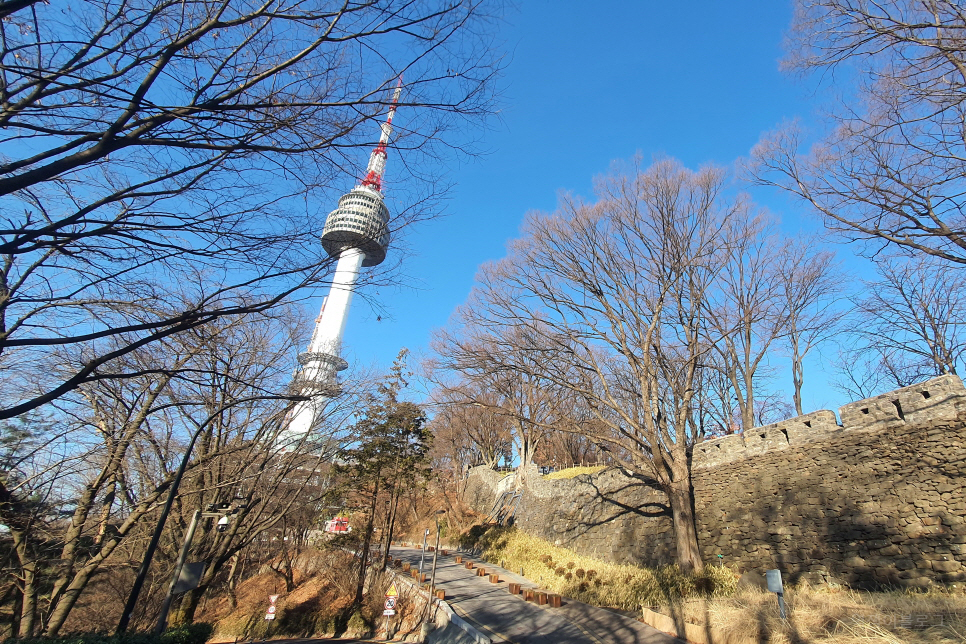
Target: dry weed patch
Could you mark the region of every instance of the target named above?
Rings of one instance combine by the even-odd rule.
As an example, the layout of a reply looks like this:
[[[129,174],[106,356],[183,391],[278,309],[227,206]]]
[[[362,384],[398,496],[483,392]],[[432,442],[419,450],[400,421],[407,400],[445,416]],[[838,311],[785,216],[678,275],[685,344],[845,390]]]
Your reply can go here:
[[[802,585],[786,589],[786,599],[789,609],[789,619],[785,622],[779,618],[776,595],[762,591],[743,589],[731,597],[720,597],[702,601],[683,602],[678,608],[670,606],[665,609],[681,611],[686,621],[701,625],[708,624],[729,642],[749,641],[773,644],[794,644],[804,642],[819,644],[948,644],[966,642],[966,596],[956,591],[935,590],[927,593],[908,591],[880,592],[865,592],[836,588],[814,588]]]
[[[569,479],[584,474],[595,474],[604,470],[607,466],[576,466],[549,473],[543,476],[544,479],[549,480]]]

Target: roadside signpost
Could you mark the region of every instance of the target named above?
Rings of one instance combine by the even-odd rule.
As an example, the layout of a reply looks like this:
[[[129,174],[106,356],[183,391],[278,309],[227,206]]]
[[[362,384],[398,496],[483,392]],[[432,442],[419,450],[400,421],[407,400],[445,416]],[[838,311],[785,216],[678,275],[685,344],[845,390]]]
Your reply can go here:
[[[391,639],[391,634],[389,629],[391,616],[396,614],[395,608],[397,599],[399,595],[395,581],[393,581],[385,594],[385,601],[383,614],[386,618],[386,622],[385,627],[387,640]]]
[[[274,620],[276,615],[277,610],[276,603],[280,595],[270,595],[269,600],[270,604],[269,605],[265,616],[265,620]]]
[[[782,619],[787,619],[786,605],[784,599],[783,586],[780,569],[766,570],[766,579],[767,587],[770,592],[776,593],[780,611],[780,615]]]

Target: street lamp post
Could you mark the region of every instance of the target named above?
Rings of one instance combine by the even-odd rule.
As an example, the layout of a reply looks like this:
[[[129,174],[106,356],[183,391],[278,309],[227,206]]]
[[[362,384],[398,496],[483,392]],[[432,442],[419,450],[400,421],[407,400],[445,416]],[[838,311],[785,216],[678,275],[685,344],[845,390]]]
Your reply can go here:
[[[159,617],[155,627],[155,634],[162,634],[165,628],[177,585],[183,568],[200,518],[219,518],[217,530],[223,532],[228,529],[229,521],[228,515],[237,513],[241,508],[233,508],[231,502],[209,506],[205,512],[198,510],[194,512],[186,534],[180,554],[175,566],[173,576],[162,604]]]
[[[428,535],[430,534],[430,529],[427,528],[424,532],[424,538],[422,547],[421,556],[419,567],[419,573],[421,574],[423,571],[424,561]]]

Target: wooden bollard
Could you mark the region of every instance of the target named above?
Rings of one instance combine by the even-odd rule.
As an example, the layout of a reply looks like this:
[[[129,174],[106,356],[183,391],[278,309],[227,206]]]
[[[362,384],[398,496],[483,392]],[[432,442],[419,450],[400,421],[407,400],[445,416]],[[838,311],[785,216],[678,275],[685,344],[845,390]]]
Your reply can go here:
[[[546,605],[547,601],[547,593],[541,591],[535,592],[536,600],[537,605]]]
[[[499,575],[497,574],[491,574],[489,577],[491,583],[495,584],[499,583]]]
[[[508,590],[510,594],[515,595],[520,594],[521,589],[520,588],[520,584],[515,582],[510,582],[508,585]]]
[[[427,577],[428,577],[427,573],[420,573],[419,576],[419,582],[422,583],[427,581]]]
[[[523,597],[525,601],[534,601],[534,590],[532,589],[523,589]]]
[[[437,599],[441,600],[445,600],[445,591],[441,589],[436,589],[436,595]]]
[[[411,568],[411,564],[409,562],[406,562],[402,563],[402,569],[404,572],[408,572]]]
[[[446,556],[448,555],[448,551],[444,549],[441,552],[442,556]]]
[[[464,565],[466,569],[471,569],[471,571],[474,567],[474,565],[472,561],[467,561]]]
[[[478,568],[477,571],[476,575],[479,576],[485,576],[486,574],[485,569],[483,568]]]
[[[547,594],[548,601],[550,606],[554,608],[560,608],[562,603],[561,600],[561,596],[558,594]]]
[[[455,563],[459,564],[463,562],[463,560],[462,556],[456,556],[455,559]]]

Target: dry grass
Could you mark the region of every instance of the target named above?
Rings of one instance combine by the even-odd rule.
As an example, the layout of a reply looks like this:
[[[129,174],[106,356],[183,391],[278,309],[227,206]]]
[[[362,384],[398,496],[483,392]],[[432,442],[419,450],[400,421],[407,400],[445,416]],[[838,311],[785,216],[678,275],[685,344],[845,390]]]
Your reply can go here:
[[[543,476],[544,479],[551,480],[570,479],[583,474],[595,474],[607,468],[602,465],[600,466],[577,466],[556,471]]]
[[[544,588],[593,605],[629,610],[652,607],[676,619],[714,628],[715,641],[778,644],[948,644],[966,642],[966,595],[954,588],[929,591],[860,592],[841,588],[812,588],[806,584],[785,588],[790,618],[784,622],[779,616],[776,595],[763,591],[737,588],[737,576],[731,569],[708,566],[700,576],[682,574],[675,566],[653,569],[605,563],[510,528],[490,528],[478,540],[486,561],[501,563],[515,571],[524,570],[524,575]]]
[[[214,622],[216,626],[215,640],[232,641],[238,638],[258,639],[315,637],[339,633],[354,634],[379,633],[385,623],[382,617],[384,594],[391,580],[388,574],[372,572],[369,579],[365,601],[360,609],[350,614],[357,578],[357,565],[353,557],[341,551],[311,551],[299,558],[299,564],[316,574],[296,570],[297,587],[287,594],[284,584],[274,572],[260,573],[240,583],[236,592],[237,604],[233,610],[224,595],[209,603],[198,619]],[[425,602],[405,586],[397,603],[397,614],[393,623],[403,635],[417,631]],[[277,605],[278,610],[275,621],[264,620],[270,594],[280,595]]]
[[[966,596],[958,592],[934,591],[927,593],[904,591],[870,593],[837,588],[813,588],[803,585],[785,589],[790,618],[785,623],[779,617],[776,595],[762,591],[744,589],[733,596],[713,598],[706,601],[687,601],[674,606],[665,606],[662,612],[673,614],[680,610],[686,621],[701,625],[709,623],[727,641],[750,641],[773,644],[795,644],[806,642],[817,644],[948,644],[966,641]]]
[[[511,528],[491,528],[479,539],[479,546],[483,548],[485,560],[496,563],[505,562],[507,568],[517,571],[524,568],[524,575],[547,589],[590,604],[627,610],[638,610],[643,606],[665,603],[687,596],[732,594],[736,587],[737,576],[728,568],[708,568],[706,573],[697,576],[682,574],[676,566],[668,566],[658,569],[647,569],[629,565],[612,564],[578,554]]]

